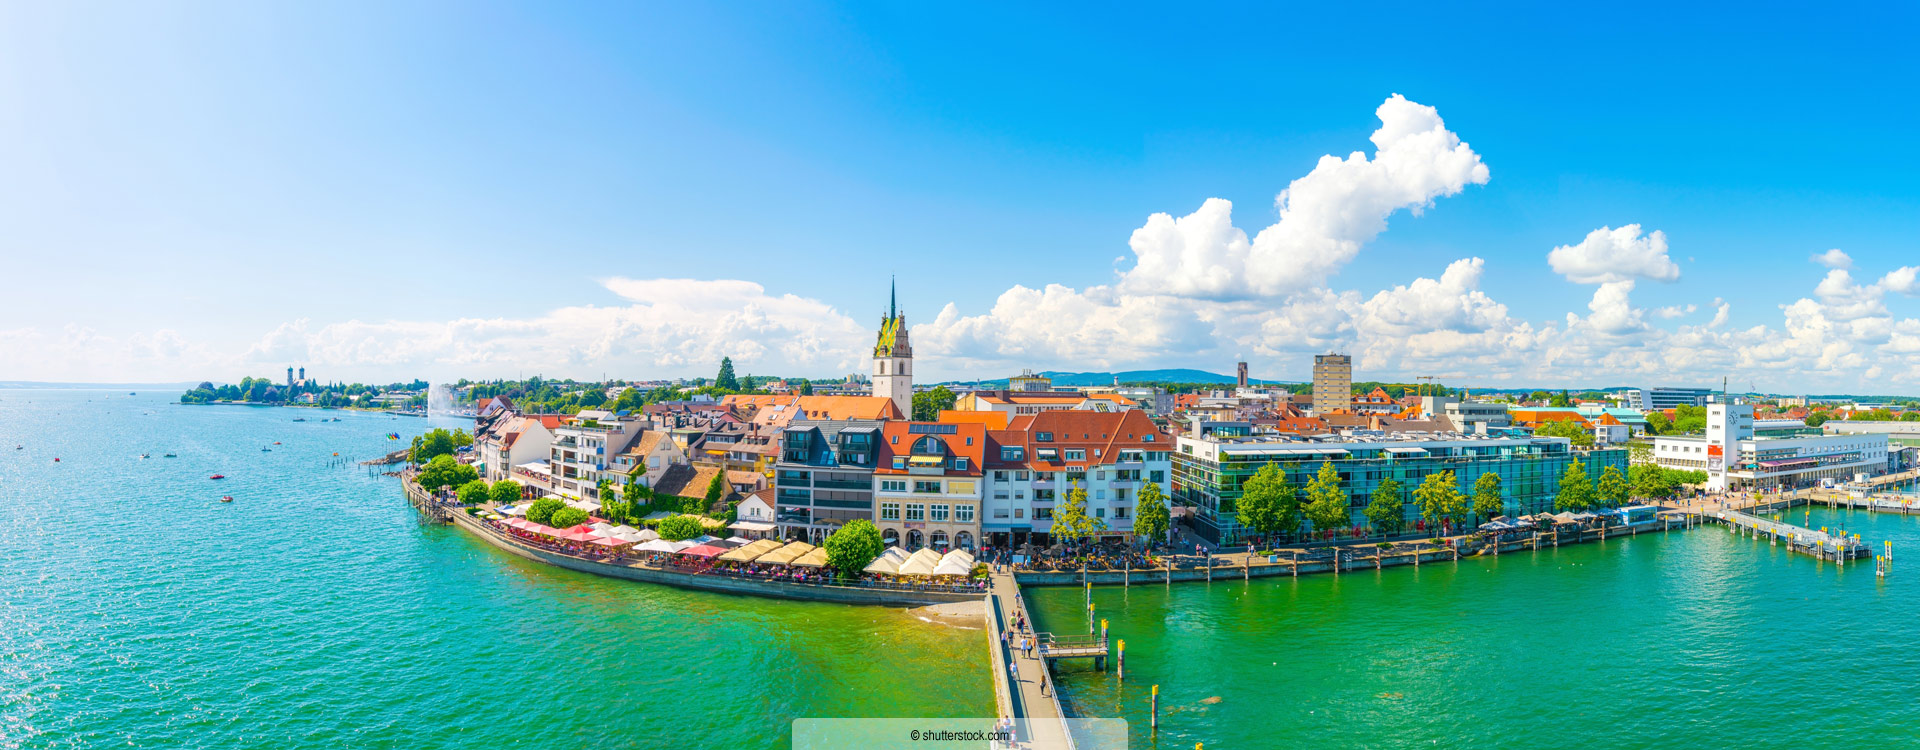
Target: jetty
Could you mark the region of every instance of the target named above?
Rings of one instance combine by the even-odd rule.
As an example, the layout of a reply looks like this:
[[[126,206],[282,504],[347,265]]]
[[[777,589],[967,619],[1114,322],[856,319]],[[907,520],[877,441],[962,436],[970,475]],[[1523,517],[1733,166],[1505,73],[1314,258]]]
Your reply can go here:
[[[1000,718],[1011,721],[1020,740],[1041,747],[1075,747],[1075,741],[1049,669],[1050,663],[1042,636],[1052,635],[1034,632],[1032,619],[1020,591],[1020,584],[1007,572],[997,571],[991,574],[986,609],[987,624],[986,637],[993,664],[997,708]]]
[[[1742,534],[1755,538],[1765,538],[1772,542],[1786,544],[1791,550],[1814,556],[1820,559],[1844,562],[1873,556],[1871,548],[1857,538],[1804,528],[1796,525],[1763,519],[1736,510],[1719,510],[1705,513],[1702,519],[1722,523],[1735,533]]]

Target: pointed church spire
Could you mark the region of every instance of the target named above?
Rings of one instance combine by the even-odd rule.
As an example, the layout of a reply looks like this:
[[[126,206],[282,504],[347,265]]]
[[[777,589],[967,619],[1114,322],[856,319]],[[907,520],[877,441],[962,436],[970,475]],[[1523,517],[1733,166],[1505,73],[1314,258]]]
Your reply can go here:
[[[897,316],[897,294],[895,277],[890,275],[890,298],[888,319],[890,320]]]

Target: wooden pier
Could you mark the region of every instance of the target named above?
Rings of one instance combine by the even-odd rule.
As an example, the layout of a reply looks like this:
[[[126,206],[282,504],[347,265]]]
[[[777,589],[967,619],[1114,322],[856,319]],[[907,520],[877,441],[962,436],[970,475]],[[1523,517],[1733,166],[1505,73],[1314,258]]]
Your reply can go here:
[[[1109,652],[1108,638],[1100,634],[1078,635],[1066,635],[1043,632],[1035,635],[1041,657],[1047,659],[1076,658],[1094,658],[1098,661],[1103,661]]]

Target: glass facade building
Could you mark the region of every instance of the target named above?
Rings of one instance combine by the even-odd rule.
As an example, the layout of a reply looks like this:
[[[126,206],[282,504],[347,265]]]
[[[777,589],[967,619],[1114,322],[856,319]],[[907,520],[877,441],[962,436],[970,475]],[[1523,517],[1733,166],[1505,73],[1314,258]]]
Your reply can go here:
[[[1248,532],[1237,523],[1237,502],[1245,482],[1270,461],[1280,466],[1290,484],[1302,491],[1327,461],[1332,463],[1339,475],[1355,526],[1365,524],[1361,513],[1381,481],[1390,477],[1401,483],[1409,528],[1419,516],[1411,492],[1430,475],[1452,470],[1462,493],[1470,496],[1481,474],[1499,474],[1508,516],[1551,511],[1564,474],[1571,463],[1579,461],[1590,479],[1596,482],[1608,465],[1626,475],[1629,456],[1625,449],[1579,450],[1564,438],[1494,438],[1466,435],[1417,436],[1396,434],[1330,438],[1248,434],[1243,428],[1224,423],[1200,437],[1181,436],[1173,460],[1174,500],[1193,508],[1192,527],[1217,545],[1238,543]]]

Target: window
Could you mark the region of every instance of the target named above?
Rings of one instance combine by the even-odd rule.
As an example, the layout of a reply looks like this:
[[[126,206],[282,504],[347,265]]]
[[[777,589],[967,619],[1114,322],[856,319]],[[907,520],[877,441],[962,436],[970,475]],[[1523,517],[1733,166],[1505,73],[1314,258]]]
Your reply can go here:
[[[1008,479],[1008,473],[1003,470],[997,470],[993,472],[993,481],[997,483],[1005,483]]]
[[[1028,472],[1023,470],[1013,472],[1015,481],[1028,481]]]
[[[900,503],[881,503],[880,506],[882,520],[899,520],[900,516]]]
[[[1009,517],[1009,511],[1005,508],[997,508],[993,510],[993,518],[1000,519],[1004,519]],[[971,507],[967,508],[969,514],[971,511]]]
[[[1053,511],[1049,506],[1048,508],[1036,508],[1034,514],[1034,520],[1051,520]]]
[[[1113,519],[1124,519],[1128,518],[1128,508],[1123,506],[1124,507],[1117,507],[1113,508]]]
[[[930,520],[934,522],[944,522],[948,520],[949,514],[949,506],[944,504],[934,504],[929,506],[930,514]]]
[[[905,520],[910,521],[925,521],[925,508],[924,504],[910,503],[905,506]]]
[[[964,456],[956,456],[953,461],[955,470],[962,471],[968,470],[969,462],[969,458]]]
[[[896,470],[903,470],[905,467],[905,457],[897,455],[893,457],[892,468]]]
[[[918,480],[914,482],[913,492],[918,493],[934,493],[936,494],[941,492],[941,483],[936,480]]]
[[[1024,459],[1024,448],[1011,446],[1003,446],[1001,450],[1002,461],[1019,461]]]
[[[1096,518],[1102,519],[1106,518],[1106,508],[1095,508]]]
[[[1036,442],[1053,442],[1053,433],[1049,432],[1036,432],[1034,438]]]
[[[1141,439],[1142,442],[1154,442],[1155,438],[1153,434],[1146,434]]]
[[[881,480],[881,491],[886,492],[906,492],[906,484],[905,480]]]
[[[1086,455],[1084,449],[1066,449],[1064,452],[1064,460],[1069,461],[1086,461]]]
[[[994,499],[999,500],[1006,500],[1010,497],[1008,491],[1000,490],[995,493]]]
[[[1105,478],[1105,474],[1104,470],[1096,470],[1094,479],[1097,481],[1103,481]]]
[[[1150,481],[1157,483],[1164,483],[1165,479],[1165,472],[1161,470],[1154,470],[1149,473]]]
[[[1095,500],[1106,500],[1106,489],[1095,489]]]
[[[956,505],[954,508],[954,517],[955,521],[963,523],[970,523],[974,521],[975,509],[973,505]]]
[[[1024,490],[1016,490],[1014,493],[1014,498],[1018,500],[1024,500],[1026,496]]]
[[[1017,519],[1024,518],[1024,509],[1020,508],[1015,508],[1013,511],[1013,517]]]
[[[947,492],[950,494],[973,494],[975,490],[975,483],[970,480],[963,481],[957,480],[950,480],[947,484]]]

